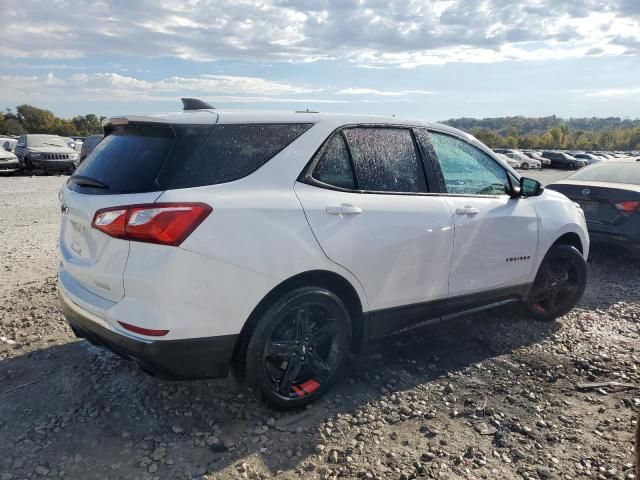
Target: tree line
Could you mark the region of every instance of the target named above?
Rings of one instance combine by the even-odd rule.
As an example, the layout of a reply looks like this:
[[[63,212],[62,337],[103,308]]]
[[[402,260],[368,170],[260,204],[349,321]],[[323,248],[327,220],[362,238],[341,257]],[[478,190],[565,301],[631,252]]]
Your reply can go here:
[[[640,150],[640,119],[622,119],[618,117],[597,118],[599,117],[563,119],[554,115],[546,117],[525,117],[521,116],[478,119],[468,118],[450,119],[443,123],[468,132],[490,147],[542,149],[595,150]],[[93,114],[81,115],[68,119],[58,117],[50,111],[26,104],[16,106],[15,111],[9,108],[0,113],[0,135],[18,135],[26,133],[47,133],[65,136],[86,136],[102,132],[101,122],[105,117]]]
[[[41,133],[61,135],[66,137],[85,136],[102,133],[102,121],[105,117],[100,117],[94,114],[78,115],[68,119],[58,117],[50,111],[38,108],[27,104],[16,106],[15,111],[9,108],[0,113],[0,135],[19,135],[29,133]]]
[[[574,118],[566,120],[555,116],[537,118],[521,117],[506,117],[479,119],[464,118],[447,120],[443,123],[468,132],[490,147],[537,149],[595,150],[640,150],[640,119],[621,119],[617,117],[601,118]]]

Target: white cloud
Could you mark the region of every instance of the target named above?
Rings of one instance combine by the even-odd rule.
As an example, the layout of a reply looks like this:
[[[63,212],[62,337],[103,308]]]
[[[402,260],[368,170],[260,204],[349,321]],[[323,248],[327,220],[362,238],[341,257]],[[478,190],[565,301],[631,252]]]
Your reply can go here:
[[[335,92],[335,94],[346,95],[364,95],[385,96],[390,97],[412,95],[432,95],[434,92],[423,90],[399,90],[395,91],[387,90],[380,90],[368,88],[347,88],[345,89],[341,89]]]
[[[234,2],[220,2],[216,0],[138,0],[134,2],[115,2],[66,0],[63,7],[57,2],[41,0],[3,0],[3,40],[0,46],[0,56],[15,58],[75,59],[84,57],[119,56],[173,57],[201,62],[223,59],[237,59],[265,62],[282,61],[305,62],[323,59],[341,59],[365,66],[397,66],[409,68],[421,65],[460,62],[484,63],[509,60],[540,60],[599,55],[638,54],[640,42],[640,10],[638,0],[435,0],[429,2],[414,0],[241,0]]]
[[[204,75],[196,77],[180,77],[176,76],[153,81],[112,73],[77,73],[64,77],[59,77],[51,73],[42,76],[34,75],[23,76],[9,75],[0,76],[0,101],[13,104],[32,97],[100,101],[177,101],[180,96],[195,96],[214,101],[229,103],[258,103],[262,102],[275,103],[347,103],[347,100],[331,98],[313,98],[306,95],[323,91],[306,85],[277,82],[257,77],[221,75]]]

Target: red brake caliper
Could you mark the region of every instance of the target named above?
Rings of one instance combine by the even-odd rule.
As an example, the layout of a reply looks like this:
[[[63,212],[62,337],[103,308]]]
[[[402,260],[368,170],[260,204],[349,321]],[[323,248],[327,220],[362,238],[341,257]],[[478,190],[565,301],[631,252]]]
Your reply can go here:
[[[292,386],[293,391],[300,397],[304,397],[306,395],[313,393],[320,385],[320,383],[313,379],[311,379],[297,385]]]

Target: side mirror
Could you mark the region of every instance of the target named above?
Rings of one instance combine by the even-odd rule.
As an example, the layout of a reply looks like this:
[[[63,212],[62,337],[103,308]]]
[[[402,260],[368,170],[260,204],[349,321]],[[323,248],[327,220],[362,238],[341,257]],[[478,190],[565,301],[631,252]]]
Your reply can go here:
[[[531,197],[540,195],[545,190],[541,183],[533,179],[525,177],[521,177],[520,182],[520,195],[524,197]]]

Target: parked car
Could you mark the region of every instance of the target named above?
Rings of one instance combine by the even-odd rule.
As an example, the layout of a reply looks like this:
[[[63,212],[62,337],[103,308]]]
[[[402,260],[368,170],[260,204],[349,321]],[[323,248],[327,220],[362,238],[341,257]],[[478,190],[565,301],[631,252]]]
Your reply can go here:
[[[560,181],[548,186],[548,188],[558,191],[580,204],[586,216],[590,236],[593,241],[617,245],[621,246],[636,257],[640,259],[640,161],[608,161],[594,164]]]
[[[585,160],[589,165],[595,163],[602,161],[602,159],[593,154],[585,153],[577,153],[573,155],[573,156],[578,159]]]
[[[63,138],[55,135],[37,134],[27,134],[19,137],[18,141],[16,145],[15,153],[20,162],[21,168],[28,171],[35,169],[42,169],[49,172],[73,171],[77,165],[78,161],[78,155],[67,143]]]
[[[19,170],[19,162],[16,156],[13,152],[3,149],[5,148],[0,148],[0,172],[12,171]]]
[[[90,154],[103,138],[103,134],[98,134],[96,135],[92,135],[84,139],[81,150],[80,155],[80,163]]]
[[[13,152],[17,143],[17,139],[5,137],[1,137],[3,138],[0,138],[0,144],[4,150],[8,151]]]
[[[572,170],[582,168],[588,164],[585,160],[578,159],[566,153],[562,152],[548,151],[544,151],[542,154],[543,157],[549,159],[551,162],[551,167],[556,168],[562,168]]]
[[[504,154],[505,156],[520,163],[519,168],[525,169],[538,169],[542,168],[541,162],[532,158],[531,158],[524,154],[520,152],[512,152]]]
[[[547,167],[551,165],[551,160],[548,159],[543,157],[540,152],[533,150],[523,150],[522,152],[530,158],[537,160],[541,162],[542,166]]]
[[[505,154],[497,153],[498,158],[502,159],[503,161],[504,162],[513,168],[520,168],[521,165],[519,161],[515,159],[511,158]]]
[[[519,301],[534,319],[551,320],[569,311],[584,293],[589,240],[583,213],[574,202],[530,179],[523,178],[476,139],[451,127],[389,117],[295,112],[216,111],[199,101],[185,101],[186,112],[149,117],[123,116],[105,121],[105,138],[60,190],[61,214],[59,289],[63,310],[75,334],[139,362],[145,370],[166,378],[221,377],[232,367],[268,404],[281,409],[299,408],[325,394],[343,368],[350,352],[394,333],[478,309]]]

